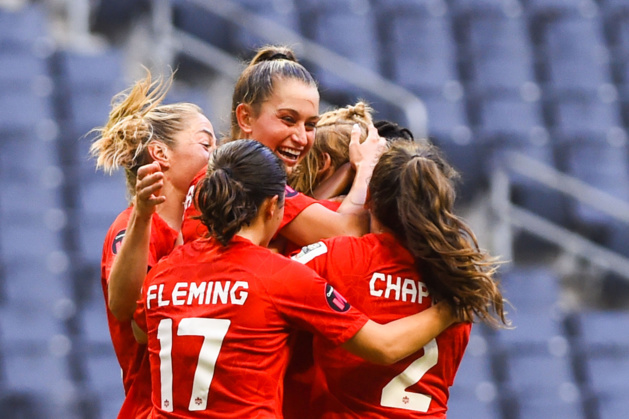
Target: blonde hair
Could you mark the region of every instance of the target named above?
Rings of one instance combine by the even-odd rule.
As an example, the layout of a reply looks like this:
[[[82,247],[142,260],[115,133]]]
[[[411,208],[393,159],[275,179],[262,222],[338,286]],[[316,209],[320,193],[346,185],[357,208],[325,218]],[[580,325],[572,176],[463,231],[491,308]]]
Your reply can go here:
[[[160,77],[154,81],[149,70],[147,76],[128,89],[114,96],[108,122],[103,126],[91,131],[98,134],[90,148],[90,155],[96,159],[96,167],[109,174],[120,168],[124,168],[129,196],[133,199],[138,167],[151,162],[147,147],[152,141],[159,141],[171,148],[175,147],[174,136],[185,127],[186,120],[191,116],[202,111],[198,106],[190,103],[161,104],[173,82],[174,72],[166,79]]]
[[[349,162],[349,144],[351,137],[351,131],[354,124],[358,124],[361,130],[360,142],[364,141],[368,134],[368,126],[372,124],[372,108],[364,102],[360,101],[355,104],[331,111],[322,114],[317,124],[315,141],[311,150],[304,158],[290,176],[289,181],[290,186],[295,190],[311,196],[321,180],[318,173],[323,164],[324,154],[329,154],[331,161],[331,165],[335,170],[345,163]]]

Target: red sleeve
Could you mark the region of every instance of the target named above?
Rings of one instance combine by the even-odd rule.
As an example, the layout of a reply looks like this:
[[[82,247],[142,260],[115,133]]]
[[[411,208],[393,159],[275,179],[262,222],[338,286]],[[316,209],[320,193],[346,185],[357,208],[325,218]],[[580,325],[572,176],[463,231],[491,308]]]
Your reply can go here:
[[[192,181],[187,194],[184,206],[184,217],[181,229],[184,243],[192,241],[198,238],[203,237],[208,233],[207,229],[200,220],[193,218],[201,214],[193,203],[195,189],[197,184],[206,174],[206,170],[204,167],[195,177]]]
[[[317,200],[294,190],[289,186],[287,184],[285,191],[285,201],[284,216],[282,221],[279,226],[278,231],[283,228],[297,217],[304,209],[313,204],[318,202]]]
[[[331,210],[335,212],[337,212],[342,203],[342,201],[327,200],[319,200],[318,203]]]
[[[354,336],[368,321],[368,317],[350,305],[345,298],[323,279],[310,269],[298,263],[290,263],[276,273],[268,282],[267,291],[278,311],[291,323],[295,324],[299,328],[321,335],[336,345],[342,344]]]
[[[148,269],[155,265],[161,258],[169,254],[174,248],[178,234],[178,232],[174,230],[160,217],[156,214],[154,214],[151,221],[151,232],[149,250]],[[114,260],[120,248],[126,232],[127,225],[131,215],[132,207],[129,207],[119,215],[111,226],[106,237],[103,249],[101,272],[104,279],[108,282]]]

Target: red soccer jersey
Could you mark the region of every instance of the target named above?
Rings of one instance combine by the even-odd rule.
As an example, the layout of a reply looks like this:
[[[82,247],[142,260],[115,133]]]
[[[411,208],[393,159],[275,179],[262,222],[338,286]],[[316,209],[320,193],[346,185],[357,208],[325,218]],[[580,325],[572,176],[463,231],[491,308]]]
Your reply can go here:
[[[345,351],[340,350],[315,337],[314,347],[316,371],[312,406],[317,418],[445,418],[449,391],[469,339],[471,324],[456,324],[446,330],[417,353],[391,366],[373,365]],[[311,267],[344,295],[354,306],[379,323],[386,323],[421,311],[431,306],[431,297],[418,272],[412,255],[390,234],[369,234],[360,238],[336,237],[306,247],[293,258]]]
[[[144,284],[142,298],[134,315],[139,327],[147,332],[153,388],[153,418],[280,418],[283,389],[281,378],[285,370],[289,353],[288,340],[290,332],[296,328],[324,335],[334,347],[350,339],[369,319],[354,309],[320,277],[307,267],[236,236],[226,248],[212,239],[195,241],[180,247],[151,270]]]
[[[194,190],[197,183],[206,175],[206,170],[204,169],[197,174],[193,180],[189,189],[185,204],[185,209],[184,218],[182,226],[182,234],[184,243],[194,240],[207,234],[207,229],[199,220],[193,218],[200,215],[193,202]],[[278,228],[280,230],[293,220],[307,207],[317,202],[316,200],[301,193],[295,191],[287,185],[285,191],[285,203],[283,219]]]
[[[107,310],[108,323],[111,337],[115,352],[122,371],[125,399],[118,418],[146,417],[152,406],[151,399],[150,371],[146,345],[141,345],[136,342],[131,327],[131,321],[123,322],[117,320],[107,306],[108,298],[108,280],[114,260],[123,240],[132,209],[130,206],[119,215],[109,229],[104,242],[101,267],[101,282]],[[149,264],[148,269],[155,265],[159,259],[171,252],[174,247],[178,233],[156,214],[152,216],[150,241]]]

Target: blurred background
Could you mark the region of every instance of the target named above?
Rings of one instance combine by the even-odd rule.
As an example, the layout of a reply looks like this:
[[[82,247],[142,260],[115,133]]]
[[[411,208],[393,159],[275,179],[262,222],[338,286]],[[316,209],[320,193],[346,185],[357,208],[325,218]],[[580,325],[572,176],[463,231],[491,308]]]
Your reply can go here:
[[[462,175],[457,208],[477,232],[482,246],[509,262],[500,269],[504,292],[515,307],[509,311],[516,329],[504,332],[476,326],[451,393],[449,418],[528,419],[620,418],[629,410],[629,162],[627,135],[629,124],[629,0],[46,0],[0,0],[0,418],[115,418],[123,397],[120,373],[109,338],[100,283],[100,257],[105,231],[126,204],[124,175],[104,176],[88,157],[89,130],[106,122],[112,96],[143,76],[142,65],[166,75],[169,67],[179,69],[168,101],[191,101],[201,106],[219,133],[228,132],[232,86],[254,48],[269,43],[289,44],[319,82],[323,110],[365,99],[377,110],[376,119],[389,119],[411,128],[416,138],[426,136],[439,145]]]

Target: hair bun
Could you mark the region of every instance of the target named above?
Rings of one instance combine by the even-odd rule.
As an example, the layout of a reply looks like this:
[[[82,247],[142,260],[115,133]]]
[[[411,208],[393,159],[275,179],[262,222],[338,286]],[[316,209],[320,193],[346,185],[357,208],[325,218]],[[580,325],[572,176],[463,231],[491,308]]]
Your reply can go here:
[[[293,51],[289,48],[285,46],[275,46],[271,45],[260,48],[252,59],[249,65],[251,66],[259,63],[265,61],[286,60],[295,62],[299,62],[298,61]]]

